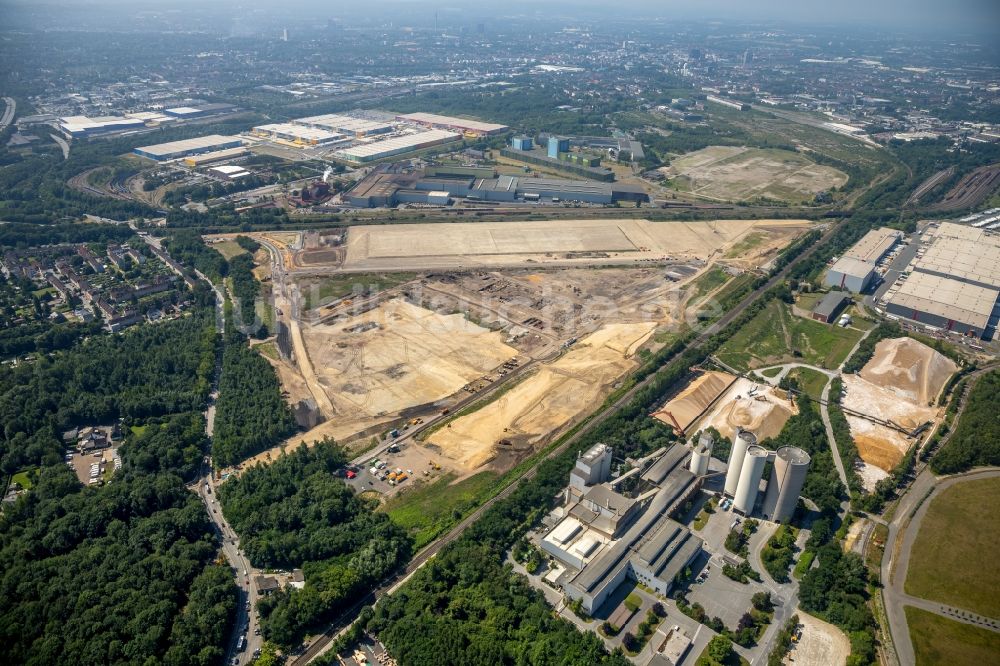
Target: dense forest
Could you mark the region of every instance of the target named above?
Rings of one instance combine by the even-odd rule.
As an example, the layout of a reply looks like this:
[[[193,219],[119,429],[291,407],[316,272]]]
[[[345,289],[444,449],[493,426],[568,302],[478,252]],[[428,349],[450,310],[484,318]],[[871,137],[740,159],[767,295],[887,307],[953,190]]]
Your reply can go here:
[[[218,467],[231,465],[274,445],[295,432],[296,424],[290,408],[281,394],[281,387],[275,371],[265,358],[247,345],[246,337],[231,330],[226,333],[213,437],[213,462]]]
[[[931,467],[934,472],[940,474],[948,474],[964,471],[977,466],[1000,465],[1000,400],[1000,371],[994,371],[983,375],[969,392],[965,408],[958,421],[950,438],[931,461]]]
[[[205,451],[204,423],[200,414],[189,412],[152,424],[122,447],[123,468],[108,486],[81,488],[72,471],[60,462],[42,469],[30,493],[23,496],[0,518],[0,593],[6,602],[0,606],[0,642],[6,663],[41,664],[72,663],[98,664],[151,663],[206,665],[221,662],[224,642],[234,617],[237,599],[230,569],[213,563],[218,544],[203,506],[185,486],[179,473],[190,477]]]
[[[231,289],[235,298],[241,328],[253,326],[256,319],[256,302],[260,294],[260,283],[253,275],[254,264],[251,254],[241,254],[229,259],[229,276],[231,283]]]
[[[393,524],[385,514],[374,512],[372,505],[358,497],[336,474],[346,461],[343,451],[329,440],[308,448],[303,445],[266,466],[254,466],[224,484],[218,492],[225,516],[241,538],[241,545],[254,567],[303,567],[307,585],[301,590],[290,589],[276,593],[258,602],[264,634],[268,639],[287,647],[299,644],[307,631],[351,604],[409,558],[412,544],[405,531]]]
[[[0,225],[0,248],[26,248],[40,245],[62,243],[104,243],[111,242],[122,243],[132,236],[133,232],[129,227],[124,225],[59,223],[55,224],[32,224],[11,222]]]
[[[119,418],[133,420],[201,409],[207,396],[214,362],[215,336],[210,310],[200,308],[195,315],[158,325],[133,328],[119,334],[94,336],[70,349],[14,366],[0,366],[0,413],[4,427],[0,439],[0,470],[10,474],[25,466],[62,462],[61,431],[76,425],[107,424]]]
[[[417,572],[407,584],[405,591],[382,599],[369,625],[399,661],[410,666],[436,666],[440,664],[463,664],[469,666],[496,666],[508,664],[576,664],[625,666],[630,663],[621,653],[608,654],[601,639],[592,632],[580,632],[570,623],[554,614],[542,595],[500,563],[496,551],[464,539],[461,544],[444,551]]]

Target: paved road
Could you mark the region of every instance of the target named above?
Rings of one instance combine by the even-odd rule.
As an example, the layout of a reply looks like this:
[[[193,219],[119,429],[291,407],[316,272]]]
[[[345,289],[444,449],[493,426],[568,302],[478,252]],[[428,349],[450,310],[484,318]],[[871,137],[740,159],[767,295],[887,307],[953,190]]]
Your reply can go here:
[[[460,537],[463,532],[497,502],[508,496],[525,480],[533,478],[537,469],[537,465],[528,469],[505,489],[482,505],[457,525],[447,534],[428,546],[416,556],[398,578],[390,581],[360,600],[337,619],[329,629],[310,645],[307,650],[289,664],[306,664],[322,652],[343,628],[350,624],[350,620],[363,605],[372,603],[385,594],[390,594],[407,580],[418,569],[445,546]],[[688,345],[688,349],[696,349],[703,346],[717,333],[737,318],[766,291],[784,279],[794,266],[811,255],[819,247],[829,240],[839,225],[833,224],[818,240],[719,319],[705,329]],[[546,455],[546,460],[556,457],[630,403],[634,396],[653,382],[658,377],[659,371],[651,374],[639,382],[613,403],[599,410],[560,445]]]
[[[10,97],[4,97],[3,100],[5,103],[5,110],[2,116],[0,116],[0,131],[4,130],[8,126],[10,125],[14,118],[16,111],[16,100]]]

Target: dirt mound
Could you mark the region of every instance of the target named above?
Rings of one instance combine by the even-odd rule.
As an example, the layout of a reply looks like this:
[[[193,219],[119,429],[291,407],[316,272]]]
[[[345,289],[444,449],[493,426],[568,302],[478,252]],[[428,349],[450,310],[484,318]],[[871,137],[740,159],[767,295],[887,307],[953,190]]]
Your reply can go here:
[[[793,413],[789,405],[783,401],[767,399],[765,395],[763,400],[745,398],[734,400],[726,417],[727,422],[735,432],[737,428],[754,432],[760,440],[770,437],[777,436]]]
[[[957,366],[948,358],[924,344],[909,337],[882,340],[876,346],[874,355],[861,371],[861,377],[878,386],[886,388],[900,396],[922,405],[932,404],[951,375],[957,371]]]
[[[694,421],[732,385],[736,377],[727,373],[719,372],[705,372],[695,379],[683,390],[652,416],[676,429],[679,425],[682,432],[687,430]]]

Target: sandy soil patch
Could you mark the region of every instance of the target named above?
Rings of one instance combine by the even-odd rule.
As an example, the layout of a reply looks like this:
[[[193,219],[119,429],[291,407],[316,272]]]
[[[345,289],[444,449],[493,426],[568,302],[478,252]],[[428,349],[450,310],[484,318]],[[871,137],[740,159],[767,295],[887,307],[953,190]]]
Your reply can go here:
[[[874,356],[864,367],[860,373],[861,377],[878,386],[884,387],[903,398],[916,403],[925,404],[933,403],[948,380],[958,369],[953,361],[923,343],[908,337],[882,340],[876,346]]]
[[[303,327],[303,336],[308,353],[320,382],[334,407],[334,417],[382,416],[445,398],[519,353],[504,343],[502,333],[489,331],[467,320],[461,315],[442,315],[399,299],[393,299],[366,313],[327,324]]]
[[[348,269],[399,270],[480,266],[512,266],[526,264],[576,264],[615,260],[624,261],[705,259],[737,242],[753,229],[781,238],[784,242],[810,225],[805,220],[756,220],[678,221],[656,222],[626,219],[612,220],[589,219],[516,222],[438,223],[396,225],[360,225],[349,229],[343,266]]]
[[[684,434],[693,422],[736,381],[737,377],[723,372],[705,372],[695,379],[684,389],[652,416]]]
[[[951,360],[918,341],[908,337],[879,341],[872,358],[857,375],[843,375],[844,393],[842,402],[845,407],[892,422],[908,430],[913,430],[925,422],[937,420],[942,410],[931,405],[957,367]],[[846,415],[861,460],[867,464],[859,470],[863,485],[869,490],[900,462],[914,442],[902,432],[859,417]]]
[[[893,422],[910,431],[923,423],[936,419],[939,413],[938,409],[921,405],[902,398],[890,388],[878,386],[856,375],[843,375],[844,394],[842,401],[844,406],[862,413]],[[912,444],[911,439],[897,430],[848,414],[847,419],[856,445],[862,460],[886,472],[891,471],[900,461]]]
[[[713,425],[724,437],[732,438],[738,428],[750,431],[757,435],[759,441],[779,434],[789,418],[798,412],[797,406],[787,398],[784,391],[762,382],[758,383],[744,378],[738,378],[705,415],[688,429],[693,432]]]
[[[783,663],[801,666],[833,666],[845,664],[850,652],[850,642],[846,635],[835,626],[813,617],[801,611],[797,612],[802,629],[802,634],[798,644],[793,643],[792,651],[785,658]]]
[[[550,439],[581,415],[594,408],[610,385],[636,365],[632,355],[651,337],[655,323],[608,324],[580,341],[553,363],[546,365],[492,402],[470,414],[460,417],[431,436],[428,443],[439,448],[442,454],[468,470],[475,469],[493,458],[501,446],[526,446],[533,446],[545,439]]]
[[[841,186],[847,182],[847,175],[834,168],[816,164],[803,155],[791,151],[776,149],[754,149],[714,146],[674,159],[665,173],[676,180],[678,186],[695,194],[709,199],[735,201],[760,197],[792,202],[808,200],[820,192]]]

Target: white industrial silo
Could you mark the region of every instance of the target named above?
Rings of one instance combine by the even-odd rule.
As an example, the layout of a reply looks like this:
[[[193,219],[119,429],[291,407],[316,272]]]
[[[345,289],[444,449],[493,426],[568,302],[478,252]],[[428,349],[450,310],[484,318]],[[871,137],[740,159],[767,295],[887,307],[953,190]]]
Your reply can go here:
[[[777,522],[787,522],[793,515],[806,478],[811,459],[808,453],[797,447],[780,447],[775,454],[774,468],[767,487],[762,512],[765,518]]]
[[[757,445],[757,438],[752,432],[737,429],[731,450],[728,465],[724,488],[725,493],[733,497],[736,493],[743,463],[748,447]]]
[[[748,515],[752,512],[757,499],[760,484],[769,454],[768,450],[756,445],[747,448],[733,502],[734,509]]]
[[[702,436],[693,448],[692,456],[689,467],[690,471],[697,476],[704,476],[708,471],[711,454],[712,437],[708,437]]]

